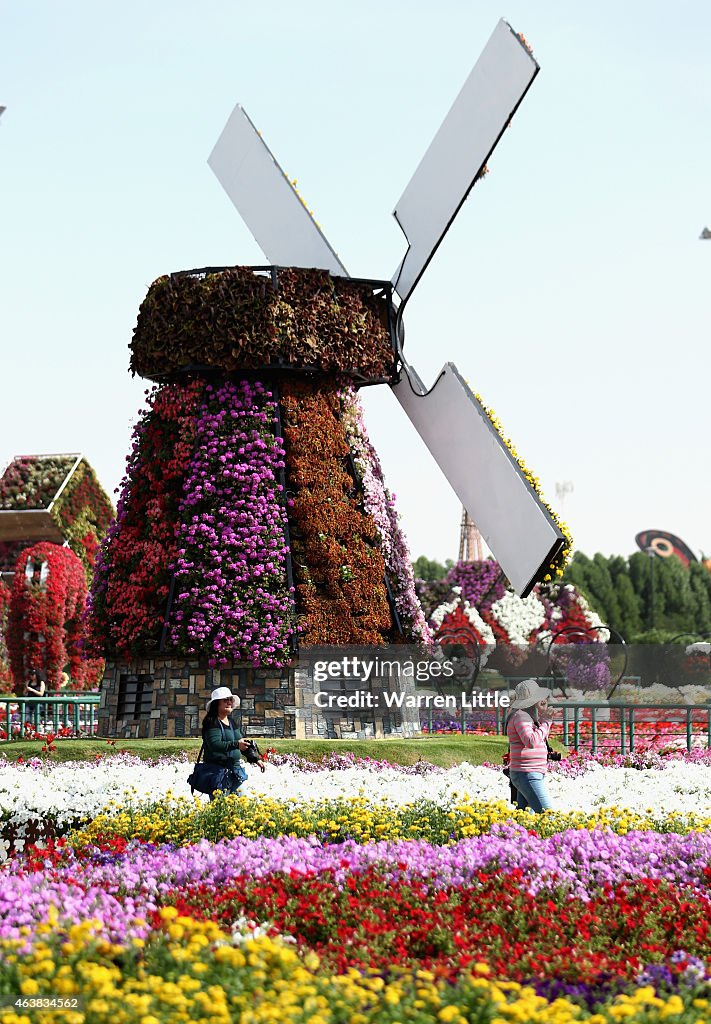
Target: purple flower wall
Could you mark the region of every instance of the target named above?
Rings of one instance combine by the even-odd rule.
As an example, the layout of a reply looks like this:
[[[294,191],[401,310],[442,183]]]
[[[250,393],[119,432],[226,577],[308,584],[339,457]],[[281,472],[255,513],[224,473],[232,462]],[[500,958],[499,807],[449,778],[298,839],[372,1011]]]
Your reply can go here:
[[[251,665],[285,665],[290,659],[289,641],[296,631],[292,594],[286,581],[287,521],[284,490],[279,478],[284,468],[284,447],[275,432],[277,405],[273,395],[260,383],[241,382],[207,386],[196,426],[196,445],[186,478],[178,536],[178,558],[175,567],[176,591],[171,618],[170,641],[180,653],[205,655],[214,666],[226,664],[232,659]]]

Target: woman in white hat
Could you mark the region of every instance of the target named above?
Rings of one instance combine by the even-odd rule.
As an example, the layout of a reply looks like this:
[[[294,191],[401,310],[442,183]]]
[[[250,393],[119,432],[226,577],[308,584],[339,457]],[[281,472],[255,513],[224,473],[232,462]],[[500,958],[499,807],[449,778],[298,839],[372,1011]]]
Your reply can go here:
[[[547,741],[553,716],[548,706],[549,692],[540,687],[535,679],[528,679],[520,682],[516,687],[506,728],[510,746],[509,753],[510,782],[517,792],[517,802],[520,809],[530,808],[539,813],[552,807],[545,783],[548,754]]]
[[[204,747],[203,762],[216,766],[216,788],[229,793],[234,793],[247,778],[247,774],[241,763],[241,752],[249,747],[248,741],[244,739],[231,717],[232,710],[239,705],[239,696],[233,695],[228,687],[222,686],[212,691],[206,706],[207,713],[202,725],[202,736]]]

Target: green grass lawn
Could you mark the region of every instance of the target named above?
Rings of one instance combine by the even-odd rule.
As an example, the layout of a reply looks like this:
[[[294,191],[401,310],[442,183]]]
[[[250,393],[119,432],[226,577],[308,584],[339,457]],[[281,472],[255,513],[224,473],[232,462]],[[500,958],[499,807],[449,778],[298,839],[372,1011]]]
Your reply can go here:
[[[447,768],[465,761],[479,765],[487,760],[499,764],[508,746],[505,736],[464,736],[456,734],[412,739],[319,740],[272,739],[259,741],[262,748],[271,747],[282,753],[294,753],[308,760],[316,761],[333,752],[339,753],[352,752],[359,756],[406,765],[414,764],[421,759]],[[42,741],[13,741],[0,744],[0,755],[14,761],[38,756],[54,761],[77,760],[91,760],[97,756],[124,751],[149,759],[184,751],[192,758],[196,757],[200,746],[200,739],[168,739],[123,740],[117,739],[114,744],[101,739],[56,741],[56,750],[47,754],[41,754]],[[556,743],[552,744],[560,750],[566,749]]]

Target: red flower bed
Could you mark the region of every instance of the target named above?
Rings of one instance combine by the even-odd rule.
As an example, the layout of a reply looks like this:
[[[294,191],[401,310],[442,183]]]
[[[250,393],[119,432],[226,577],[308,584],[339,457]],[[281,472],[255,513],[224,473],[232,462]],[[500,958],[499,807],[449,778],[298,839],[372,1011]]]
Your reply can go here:
[[[466,644],[472,641],[481,646],[487,646],[487,642],[480,631],[473,623],[462,607],[460,604],[444,616],[441,623],[437,629],[435,638],[440,642],[454,643],[459,642]]]
[[[241,917],[272,924],[274,931],[294,936],[298,944],[316,950],[326,967],[342,973],[350,967],[387,971],[394,962],[413,968],[427,968],[454,979],[461,969],[476,962],[486,962],[496,975],[517,981],[539,978],[591,982],[610,974],[631,980],[646,964],[665,961],[679,950],[702,957],[711,956],[711,897],[688,893],[667,882],[647,880],[608,888],[588,903],[561,893],[530,895],[521,890],[519,870],[501,876],[479,873],[479,885],[431,889],[422,881],[395,880],[373,868],[338,885],[330,871],[317,876],[275,874],[264,880],[238,879],[233,886],[219,890],[203,885],[171,894],[166,901],[174,904],[180,913],[229,925]],[[153,925],[160,926],[159,914],[154,914]]]

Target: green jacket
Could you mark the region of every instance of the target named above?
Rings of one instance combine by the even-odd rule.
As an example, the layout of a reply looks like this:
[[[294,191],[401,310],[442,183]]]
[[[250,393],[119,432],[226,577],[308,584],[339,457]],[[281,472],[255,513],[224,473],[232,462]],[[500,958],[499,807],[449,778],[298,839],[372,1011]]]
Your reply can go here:
[[[230,717],[228,726],[224,726],[218,721],[216,725],[207,729],[204,734],[203,739],[204,745],[203,760],[208,763],[215,763],[227,767],[239,763],[241,756],[238,745],[239,741],[243,739],[242,735]]]

